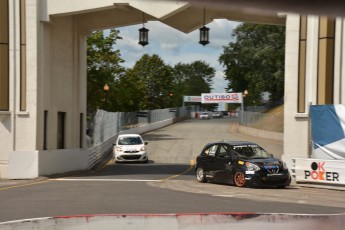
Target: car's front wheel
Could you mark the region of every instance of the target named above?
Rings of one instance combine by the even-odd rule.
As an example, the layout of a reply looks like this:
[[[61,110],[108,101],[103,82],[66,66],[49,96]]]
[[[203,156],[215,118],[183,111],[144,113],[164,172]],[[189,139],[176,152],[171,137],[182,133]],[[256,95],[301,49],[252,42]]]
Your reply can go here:
[[[198,167],[196,171],[196,177],[198,182],[201,183],[205,183],[206,181],[205,171],[202,169],[204,168]]]
[[[242,172],[238,171],[237,171],[234,176],[234,182],[237,187],[245,187],[246,185],[245,176]]]

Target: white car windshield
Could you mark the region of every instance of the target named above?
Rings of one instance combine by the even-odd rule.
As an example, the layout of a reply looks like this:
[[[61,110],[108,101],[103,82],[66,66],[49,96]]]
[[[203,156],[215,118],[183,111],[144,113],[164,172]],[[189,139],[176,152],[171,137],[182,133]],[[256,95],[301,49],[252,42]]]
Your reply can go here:
[[[140,137],[121,137],[118,142],[119,145],[139,145],[143,143]]]

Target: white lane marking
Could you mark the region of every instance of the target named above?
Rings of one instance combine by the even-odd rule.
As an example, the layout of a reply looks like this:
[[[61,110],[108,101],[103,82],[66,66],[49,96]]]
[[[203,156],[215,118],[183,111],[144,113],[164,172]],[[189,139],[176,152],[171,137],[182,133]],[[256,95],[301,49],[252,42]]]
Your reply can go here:
[[[220,197],[236,197],[233,195],[213,195],[211,196]]]
[[[177,174],[173,176],[168,177],[161,180],[159,181],[162,182],[163,182],[177,177],[185,174],[189,172],[194,168],[194,164],[195,164],[194,160],[190,160],[190,165],[188,169],[183,172],[179,174]]]
[[[228,194],[230,195],[226,195],[218,194],[219,195],[215,194],[217,195],[213,195],[211,196],[220,197],[233,197],[247,195],[245,194],[236,194],[232,195]]]
[[[305,204],[308,203],[304,200],[298,200],[298,202],[297,203],[301,204]]]
[[[96,181],[103,182],[158,182],[162,180],[150,180],[132,179],[85,179],[63,178],[59,178],[57,179],[52,179],[50,180],[61,181],[81,181],[98,182]]]

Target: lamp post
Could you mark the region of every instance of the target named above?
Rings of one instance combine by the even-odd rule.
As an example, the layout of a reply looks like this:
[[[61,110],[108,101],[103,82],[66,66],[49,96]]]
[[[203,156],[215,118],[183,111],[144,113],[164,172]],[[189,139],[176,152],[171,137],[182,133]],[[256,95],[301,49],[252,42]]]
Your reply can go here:
[[[244,99],[249,93],[247,89],[245,90],[244,90],[242,99],[241,110],[241,122],[243,125],[244,111]]]
[[[108,105],[107,101],[108,93],[110,87],[106,84],[105,84],[103,88],[103,89],[105,92],[105,109],[107,112],[108,108],[106,107],[108,107],[107,103]]]
[[[173,96],[174,96],[173,92],[170,92],[169,95],[169,108],[171,106],[175,106],[173,102],[173,98],[174,100]]]
[[[243,94],[245,98],[249,93],[247,89],[245,90],[244,90]],[[244,104],[244,99],[243,102]]]

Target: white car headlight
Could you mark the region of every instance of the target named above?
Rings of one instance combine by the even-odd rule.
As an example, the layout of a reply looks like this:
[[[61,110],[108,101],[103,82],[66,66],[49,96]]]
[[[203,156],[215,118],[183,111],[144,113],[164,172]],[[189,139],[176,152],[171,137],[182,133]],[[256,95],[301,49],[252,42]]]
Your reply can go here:
[[[258,166],[255,164],[248,162],[246,162],[246,167],[248,171],[256,171],[260,170],[259,166]]]
[[[287,164],[284,162],[283,161],[283,166],[285,170],[288,170]]]
[[[145,146],[144,146],[140,148],[140,151],[146,151],[146,150]]]
[[[115,149],[116,152],[122,152],[122,148],[119,146],[118,145]]]

